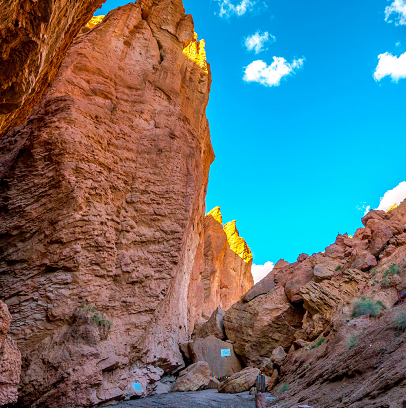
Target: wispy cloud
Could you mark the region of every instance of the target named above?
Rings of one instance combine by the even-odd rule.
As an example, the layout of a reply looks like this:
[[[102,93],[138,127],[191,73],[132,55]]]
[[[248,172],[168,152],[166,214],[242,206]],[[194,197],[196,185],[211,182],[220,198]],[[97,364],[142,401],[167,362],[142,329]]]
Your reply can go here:
[[[386,7],[385,12],[385,21],[389,22],[393,22],[394,21],[389,19],[394,13],[396,16],[395,24],[398,25],[405,25],[406,23],[406,0],[394,0],[391,5]]]
[[[392,79],[392,81],[397,82],[401,79],[406,78],[406,52],[398,57],[394,56],[390,53],[387,52],[378,56],[379,61],[373,76],[376,81],[380,81],[383,77],[390,76]]]
[[[399,205],[406,197],[406,181],[403,181],[397,186],[393,189],[392,190],[388,190],[381,199],[379,205],[377,209],[380,210],[386,211],[392,206],[395,204]]]
[[[256,55],[257,54],[266,50],[265,46],[267,43],[271,43],[276,41],[276,37],[272,35],[267,32],[260,33],[260,31],[257,31],[256,33],[249,36],[245,38],[245,45],[248,51],[250,51],[254,50]]]
[[[368,206],[367,207],[366,202],[361,202],[360,204],[356,206],[356,209],[360,211],[363,211],[364,215],[365,215],[369,212],[370,208],[370,206]]]
[[[264,61],[260,60],[254,61],[245,68],[244,81],[249,82],[257,82],[263,85],[272,87],[273,86],[279,86],[281,79],[294,73],[303,66],[304,59],[294,59],[290,64],[282,57],[273,57],[273,61],[271,65],[268,66]]]
[[[263,265],[259,265],[253,264],[251,270],[252,276],[253,274],[254,284],[255,284],[261,280],[267,275],[271,272],[274,267],[274,265],[272,262],[268,261]]]
[[[235,4],[229,0],[216,0],[219,4],[220,8],[219,15],[222,17],[229,17],[234,14],[238,16],[242,16],[247,12],[251,11],[257,2],[256,0],[242,0],[238,3]]]

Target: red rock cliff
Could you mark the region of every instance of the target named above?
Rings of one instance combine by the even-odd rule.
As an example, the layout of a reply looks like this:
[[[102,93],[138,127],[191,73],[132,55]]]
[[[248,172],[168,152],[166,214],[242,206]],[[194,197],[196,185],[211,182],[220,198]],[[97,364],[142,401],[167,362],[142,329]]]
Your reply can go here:
[[[224,311],[228,309],[244,295],[254,284],[251,269],[253,258],[250,249],[243,238],[239,236],[235,221],[228,222],[223,227],[220,207],[216,207],[206,215],[204,223],[204,241],[200,244],[192,274],[192,278],[189,290],[188,302],[189,312],[189,329],[193,330],[194,323],[201,315],[210,316],[219,305]]]
[[[11,317],[5,304],[0,301],[0,406],[11,403],[16,403],[18,396],[17,390],[20,378],[21,368],[21,354],[14,342],[7,333],[11,322]]]
[[[96,9],[100,7],[105,0],[43,0],[39,1],[25,0],[1,0],[0,6],[0,135],[8,128],[21,123],[31,111],[54,78],[69,47],[82,27],[91,17]]]
[[[2,181],[0,193],[0,292],[13,317],[10,331],[22,351],[24,363],[21,379],[20,406],[53,407],[92,406],[101,402],[133,395],[132,382],[138,382],[150,393],[162,374],[182,366],[183,361],[177,345],[187,338],[187,298],[190,275],[196,252],[203,233],[204,205],[210,165],[214,158],[205,111],[208,100],[211,80],[209,68],[204,59],[204,43],[197,43],[191,16],[185,15],[181,0],[164,0],[158,3],[144,0],[113,10],[93,30],[80,36],[70,49],[52,86],[24,124],[7,132],[1,140],[0,174]]]

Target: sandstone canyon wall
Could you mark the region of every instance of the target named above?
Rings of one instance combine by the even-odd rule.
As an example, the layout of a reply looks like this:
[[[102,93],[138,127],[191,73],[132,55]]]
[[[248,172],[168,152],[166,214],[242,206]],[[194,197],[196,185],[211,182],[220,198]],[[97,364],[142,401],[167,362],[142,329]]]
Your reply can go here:
[[[148,394],[163,373],[179,369],[184,363],[177,344],[188,339],[187,299],[190,275],[198,247],[203,238],[204,205],[210,165],[214,158],[205,111],[211,83],[210,69],[204,58],[204,43],[196,41],[192,17],[185,14],[181,0],[142,0],[111,11],[98,26],[77,38],[67,54],[52,86],[32,112],[25,123],[6,132],[1,140],[0,177],[0,293],[13,317],[9,331],[21,350],[23,361],[18,406],[43,407],[93,406],[103,402],[135,395],[131,383],[139,382]]]
[[[21,368],[21,354],[15,343],[8,334],[11,318],[6,305],[0,301],[0,406],[17,402],[18,396],[18,385],[20,380]]]
[[[20,124],[31,111],[54,78],[69,47],[83,26],[91,17],[96,9],[100,7],[105,0],[43,0],[39,1],[27,0],[2,0],[0,6],[0,137],[6,129]]]
[[[399,298],[406,295],[406,201],[386,212],[373,210],[362,218],[363,227],[357,230],[353,237],[338,234],[336,241],[322,252],[311,255],[301,254],[293,264],[280,260],[270,273],[259,282],[225,313],[223,320],[226,334],[234,349],[248,366],[259,368],[263,374],[279,376],[279,386],[271,391],[278,397],[273,403],[278,407],[289,408],[300,404],[324,408],[331,407],[406,407],[406,379],[404,358],[406,347],[406,305],[399,302]]]
[[[251,269],[253,258],[250,249],[243,238],[239,236],[235,221],[231,221],[223,226],[223,222],[220,207],[216,207],[207,214],[204,220],[204,240],[200,243],[193,268],[188,298],[189,330],[192,331],[196,321],[203,316],[207,319],[219,305],[225,311],[236,302],[254,285]]]

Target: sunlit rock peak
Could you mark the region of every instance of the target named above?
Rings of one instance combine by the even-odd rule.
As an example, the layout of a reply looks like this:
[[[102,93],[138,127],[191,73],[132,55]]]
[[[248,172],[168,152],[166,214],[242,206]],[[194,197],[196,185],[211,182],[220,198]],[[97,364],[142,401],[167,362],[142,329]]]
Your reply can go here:
[[[226,233],[228,242],[232,251],[239,255],[246,263],[249,263],[253,258],[251,251],[249,247],[243,238],[239,236],[239,233],[236,227],[236,221],[234,220],[225,224],[223,228]]]
[[[87,28],[92,29],[97,25],[100,23],[101,23],[105,16],[104,15],[100,15],[98,16],[93,16],[89,22],[86,25]]]
[[[186,45],[182,53],[187,56],[191,60],[193,61],[208,74],[208,69],[206,57],[205,44],[204,40],[197,41],[198,35],[194,33],[193,39]]]
[[[218,206],[214,208],[205,216],[211,216],[222,225],[223,224],[222,220],[222,216],[219,205]]]
[[[391,211],[392,210],[396,209],[398,206],[396,203],[393,205],[386,211],[387,213]]]

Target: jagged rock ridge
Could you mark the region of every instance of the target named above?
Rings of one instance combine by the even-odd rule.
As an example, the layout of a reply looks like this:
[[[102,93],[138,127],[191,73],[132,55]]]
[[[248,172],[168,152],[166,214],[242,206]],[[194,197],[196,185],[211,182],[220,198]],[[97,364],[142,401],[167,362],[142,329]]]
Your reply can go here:
[[[223,227],[223,222],[220,207],[216,207],[206,215],[204,222],[204,241],[200,242],[193,268],[188,298],[189,328],[193,331],[194,324],[202,316],[209,317],[219,305],[225,311],[254,285],[251,269],[253,258],[250,249],[243,238],[239,236],[235,221],[228,222]]]
[[[163,374],[181,368],[184,363],[178,346],[188,336],[187,301],[190,274],[199,244],[203,239],[204,204],[210,165],[214,158],[205,111],[211,83],[209,64],[204,69],[182,51],[196,41],[192,17],[185,14],[181,0],[155,2],[144,0],[115,9],[90,31],[79,36],[69,51],[52,86],[24,124],[7,132],[1,140],[0,174],[2,181],[0,197],[0,292],[13,317],[9,332],[17,342],[23,356],[19,406],[44,407],[90,406],[134,395],[131,382],[139,382],[148,394]]]

